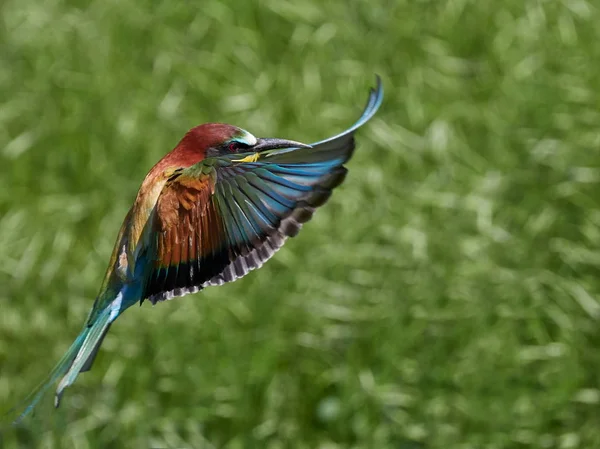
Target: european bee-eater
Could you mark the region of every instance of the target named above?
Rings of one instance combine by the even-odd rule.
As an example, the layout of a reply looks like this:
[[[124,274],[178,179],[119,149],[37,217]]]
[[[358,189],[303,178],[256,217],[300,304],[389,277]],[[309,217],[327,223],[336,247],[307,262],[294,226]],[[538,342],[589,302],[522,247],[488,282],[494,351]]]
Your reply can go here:
[[[227,124],[209,123],[192,128],[169,154],[163,157],[147,174],[122,225],[99,293],[80,334],[45,380],[26,400],[29,404],[21,414],[18,421],[30,412],[50,385],[60,378],[55,395],[55,407],[59,405],[64,390],[74,382],[79,374],[90,369],[105,335],[118,316],[134,304],[148,299],[152,304],[199,291],[205,287],[233,281],[260,267],[282,246],[287,238],[295,236],[319,206],[326,202],[334,188],[344,180],[347,170],[343,165],[351,156],[355,146],[353,133],[374,115],[382,102],[383,94],[381,83],[377,77],[377,88],[371,90],[366,107],[358,121],[350,128],[335,136],[310,145],[277,138],[258,138],[243,129]]]

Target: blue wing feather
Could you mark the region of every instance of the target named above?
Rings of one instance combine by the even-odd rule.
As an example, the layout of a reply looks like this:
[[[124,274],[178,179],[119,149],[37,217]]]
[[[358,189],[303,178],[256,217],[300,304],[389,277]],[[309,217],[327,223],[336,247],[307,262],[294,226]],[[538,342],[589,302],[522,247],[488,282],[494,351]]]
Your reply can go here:
[[[340,138],[352,133],[365,124],[369,120],[372,118],[379,108],[383,100],[383,88],[381,80],[379,76],[376,76],[376,89],[371,89],[367,103],[360,117],[354,125],[341,133],[337,135],[315,143],[311,144],[313,147],[332,142]]]
[[[221,229],[224,244],[215,260],[210,264],[213,277],[197,276],[174,286],[170,293],[155,291],[150,299],[154,302],[179,295],[210,285],[217,285],[235,280],[261,265],[272,256],[288,237],[296,235],[304,223],[311,218],[315,210],[329,198],[332,190],[344,180],[347,171],[344,165],[351,156],[355,146],[353,133],[373,116],[381,104],[383,96],[381,81],[377,77],[377,87],[370,91],[366,106],[357,122],[342,133],[316,143],[310,148],[298,148],[262,151],[257,162],[240,162],[254,153],[238,153],[206,160],[184,171],[181,175],[194,176],[211,166],[216,176],[215,191],[212,200],[220,225],[215,228]]]
[[[370,90],[367,103],[360,117],[351,127],[336,135],[320,141],[311,144],[312,150],[294,148],[268,151],[263,155],[267,158],[275,158],[280,159],[284,155],[295,155],[299,153],[308,158],[303,161],[303,167],[310,166],[313,162],[317,164],[326,162],[333,165],[344,162],[348,159],[343,160],[343,155],[339,158],[333,154],[329,154],[327,159],[319,159],[315,161],[310,160],[310,157],[314,157],[319,153],[331,150],[335,150],[341,144],[350,138],[351,139],[354,132],[372,118],[382,104],[384,93],[380,77],[376,75],[376,87]]]
[[[360,117],[354,125],[338,135],[313,144],[312,148],[277,150],[262,152],[260,161],[247,163],[234,163],[233,157],[239,159],[241,155],[234,155],[228,160],[222,160],[218,170],[220,196],[219,201],[231,244],[240,245],[247,251],[249,242],[263,239],[298,207],[306,207],[311,201],[314,207],[321,205],[329,196],[330,190],[342,181],[346,171],[342,166],[350,157],[354,148],[353,133],[373,116],[381,104],[383,96],[381,81],[378,76],[376,89],[371,89],[367,103]]]

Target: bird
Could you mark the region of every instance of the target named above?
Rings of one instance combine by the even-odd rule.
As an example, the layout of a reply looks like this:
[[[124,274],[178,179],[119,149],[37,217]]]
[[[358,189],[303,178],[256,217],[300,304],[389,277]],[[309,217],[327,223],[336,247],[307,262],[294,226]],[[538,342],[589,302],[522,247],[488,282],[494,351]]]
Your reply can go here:
[[[279,138],[258,138],[242,128],[222,123],[206,123],[190,129],[175,147],[152,167],[143,181],[132,206],[124,218],[98,294],[81,331],[64,355],[44,380],[22,403],[24,408],[13,423],[17,424],[33,410],[50,386],[58,381],[53,404],[58,407],[65,390],[74,383],[80,373],[90,370],[105,336],[116,319],[134,304],[148,301],[153,304],[200,291],[204,288],[234,281],[263,265],[283,245],[287,238],[296,236],[302,227],[329,198],[333,190],[345,179],[347,170],[344,165],[350,158],[355,148],[354,132],[372,118],[383,101],[382,81],[377,75],[375,87],[370,89],[367,103],[358,121],[348,129],[332,137],[310,144]]]

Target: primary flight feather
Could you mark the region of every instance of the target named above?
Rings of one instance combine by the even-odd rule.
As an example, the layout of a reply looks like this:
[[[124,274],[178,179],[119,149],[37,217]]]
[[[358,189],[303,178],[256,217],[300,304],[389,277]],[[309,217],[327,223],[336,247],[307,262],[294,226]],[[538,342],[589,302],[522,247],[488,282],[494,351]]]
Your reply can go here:
[[[327,201],[333,189],[343,181],[347,170],[343,165],[351,156],[354,149],[354,132],[371,118],[380,106],[383,96],[381,82],[377,77],[377,87],[371,91],[363,114],[351,128],[333,137],[308,145],[285,139],[257,138],[239,127],[217,123],[204,124],[191,129],[171,152],[162,158],[147,174],[122,225],[99,293],[80,334],[47,378],[27,399],[28,405],[18,417],[17,422],[30,412],[50,385],[60,378],[55,397],[55,407],[59,405],[64,390],[74,382],[79,374],[90,369],[99,348],[112,322],[129,307],[148,299],[152,304],[196,292],[205,287],[233,281],[262,265],[283,245],[287,237],[294,237],[316,209]]]

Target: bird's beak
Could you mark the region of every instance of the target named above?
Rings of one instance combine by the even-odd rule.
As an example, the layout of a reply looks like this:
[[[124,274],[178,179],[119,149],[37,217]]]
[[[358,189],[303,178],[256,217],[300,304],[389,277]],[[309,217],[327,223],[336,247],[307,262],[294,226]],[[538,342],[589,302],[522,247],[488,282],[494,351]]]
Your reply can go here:
[[[313,148],[309,145],[294,141],[275,138],[258,138],[256,145],[254,145],[252,149],[257,152],[268,150],[280,149],[291,148]]]

